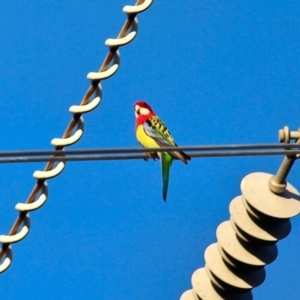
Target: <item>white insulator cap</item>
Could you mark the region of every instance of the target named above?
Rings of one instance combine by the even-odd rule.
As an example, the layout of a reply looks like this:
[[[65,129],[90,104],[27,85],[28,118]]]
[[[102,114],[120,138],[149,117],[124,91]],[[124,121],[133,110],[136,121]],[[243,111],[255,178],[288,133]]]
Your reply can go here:
[[[59,162],[55,168],[51,170],[47,171],[36,171],[33,173],[33,177],[39,180],[44,180],[53,178],[59,175],[63,170],[65,166],[65,163],[63,162]]]
[[[120,63],[120,56],[119,51],[116,51],[114,55],[113,62],[113,63],[108,70],[100,72],[91,72],[87,74],[87,78],[92,81],[106,79],[112,76],[118,70]]]
[[[223,258],[227,263],[232,264],[231,260],[227,257],[232,257],[241,264],[248,266],[258,267],[262,267],[272,262],[276,259],[277,255],[277,249],[276,245],[262,246],[258,246],[255,248],[247,249],[247,245],[243,246],[238,239],[236,234],[231,225],[229,221],[225,221],[219,225],[216,232],[217,236],[219,249],[221,248],[225,255],[221,254]]]
[[[256,172],[248,175],[243,179],[242,190],[243,196],[248,203],[255,209],[265,215],[270,217],[282,219],[289,218],[293,217],[299,214],[300,210],[300,197],[299,193],[292,185],[288,183],[284,192],[278,195],[274,193],[270,190],[268,185],[269,181],[273,175],[268,173]]]
[[[0,242],[6,244],[6,243],[10,244],[13,243],[18,242],[24,238],[28,234],[30,227],[30,223],[28,214],[27,214],[24,219],[24,221],[22,229],[17,233],[13,235],[0,235]]]
[[[209,246],[206,250],[204,255],[206,263],[205,268],[210,279],[214,284],[218,286],[222,282],[229,286],[234,287],[243,291],[249,291],[253,288],[258,286],[264,281],[265,277],[265,270],[263,269],[248,271],[238,275],[234,273],[227,267],[222,258],[218,250],[217,244],[215,243]],[[222,288],[222,286],[219,287]]]
[[[70,112],[74,114],[80,114],[87,113],[93,110],[99,105],[102,98],[102,87],[100,83],[99,83],[95,91],[96,96],[90,103],[83,105],[72,105],[69,109]],[[90,99],[89,100],[90,102]]]
[[[80,139],[83,134],[84,128],[84,122],[82,117],[81,116],[78,120],[77,125],[77,129],[75,133],[70,137],[66,138],[56,138],[52,139],[51,144],[56,147],[63,147],[71,145],[75,143]]]
[[[131,28],[131,32],[126,35],[126,36],[122,38],[118,38],[114,39],[110,38],[105,41],[105,45],[111,47],[118,47],[123,46],[131,42],[135,37],[137,33],[138,29],[138,22],[136,17],[133,21]]]
[[[46,202],[48,195],[48,190],[47,183],[43,181],[43,185],[41,189],[41,193],[38,199],[36,200],[32,203],[18,203],[15,207],[15,209],[22,212],[27,211],[32,211],[37,209],[41,207]]]
[[[2,263],[0,265],[0,273],[1,273],[8,269],[11,264],[12,260],[12,253],[11,246],[9,246],[6,250],[5,254],[6,256]]]
[[[144,0],[144,2],[143,3],[139,5],[131,6],[128,5],[124,6],[123,11],[124,13],[131,14],[136,14],[144,11],[148,9],[151,5],[153,1],[151,0]]]

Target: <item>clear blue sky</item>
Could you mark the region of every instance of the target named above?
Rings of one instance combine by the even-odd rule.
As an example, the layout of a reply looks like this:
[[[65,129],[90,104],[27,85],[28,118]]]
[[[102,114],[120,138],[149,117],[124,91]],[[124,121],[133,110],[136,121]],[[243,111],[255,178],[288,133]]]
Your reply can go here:
[[[2,299],[129,299],[168,300],[178,299],[183,292],[191,287],[190,279],[193,272],[204,265],[203,255],[207,246],[216,241],[215,232],[218,225],[229,218],[228,206],[231,200],[240,194],[240,181],[249,173],[259,171],[276,173],[283,157],[196,158],[187,166],[175,161],[172,170],[167,204],[162,201],[160,166],[158,162],[132,161],[70,162],[61,175],[49,182],[49,198],[45,206],[31,214],[31,231],[25,240],[13,246],[13,263],[9,270],[0,276],[0,293]],[[295,130],[300,126],[299,98],[300,94],[300,1],[237,1],[177,1],[155,0],[150,9],[139,16],[139,31],[135,41],[121,49],[121,66],[115,76],[103,82],[103,102],[96,110],[85,116],[85,131],[81,140],[70,148],[127,147],[139,146],[135,139],[133,104],[138,98],[146,100],[169,127],[179,145],[265,143],[277,142],[278,129],[286,125]],[[87,73],[98,69],[107,52],[104,41],[117,35],[124,22],[123,6],[135,2],[86,0],[63,1],[0,2],[1,47],[0,66],[1,124],[0,128],[1,150],[51,149],[50,140],[62,135],[71,117],[68,110],[71,105],[79,103],[88,86]],[[266,267],[267,277],[264,284],[254,290],[254,299],[299,299],[299,244],[300,218],[292,219],[292,233],[278,244],[279,254],[275,262]],[[16,217],[15,203],[25,201],[35,182],[31,173],[44,167],[44,163],[0,165],[1,206],[0,233],[7,233]],[[288,180],[300,190],[300,165],[296,161]]]

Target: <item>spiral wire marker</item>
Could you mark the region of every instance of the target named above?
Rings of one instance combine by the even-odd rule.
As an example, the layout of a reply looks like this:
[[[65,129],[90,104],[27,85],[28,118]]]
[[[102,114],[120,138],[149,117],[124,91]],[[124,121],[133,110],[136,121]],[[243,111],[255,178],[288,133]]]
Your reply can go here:
[[[64,150],[64,148],[77,142],[82,137],[84,130],[84,120],[82,115],[95,109],[100,104],[102,96],[102,89],[100,81],[108,78],[114,75],[118,69],[120,64],[120,55],[118,48],[131,42],[137,34],[138,28],[137,14],[143,12],[149,8],[153,0],[138,0],[135,6],[126,5],[123,10],[127,15],[127,19],[118,36],[116,39],[107,39],[104,44],[109,47],[109,51],[98,72],[91,72],[86,76],[91,82],[91,84],[79,105],[72,105],[68,110],[74,115],[62,137],[52,139],[51,143],[55,148],[55,150]],[[49,161],[42,171],[38,170],[33,173],[33,177],[38,180],[25,203],[18,203],[14,208],[20,213],[8,234],[9,235],[0,235],[0,241],[2,245],[0,252],[0,273],[4,272],[11,265],[12,259],[12,249],[11,244],[18,242],[24,238],[29,233],[30,225],[29,212],[38,209],[46,202],[48,195],[48,189],[46,180],[56,177],[65,169],[66,161]]]

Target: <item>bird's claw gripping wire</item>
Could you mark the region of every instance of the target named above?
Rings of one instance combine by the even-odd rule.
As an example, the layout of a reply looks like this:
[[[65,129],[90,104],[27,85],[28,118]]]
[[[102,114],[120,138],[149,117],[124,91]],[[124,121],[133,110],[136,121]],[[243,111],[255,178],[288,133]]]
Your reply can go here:
[[[157,153],[153,152],[149,153],[151,152],[146,152],[145,155],[144,161],[145,159],[145,161],[149,161],[151,159],[155,160],[159,158],[158,157]]]

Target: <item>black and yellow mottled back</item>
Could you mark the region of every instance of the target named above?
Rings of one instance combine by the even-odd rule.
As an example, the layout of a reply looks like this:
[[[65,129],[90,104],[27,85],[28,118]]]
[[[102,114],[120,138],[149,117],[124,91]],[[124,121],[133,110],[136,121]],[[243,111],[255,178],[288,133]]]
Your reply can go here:
[[[146,121],[147,125],[148,125],[152,128],[151,132],[155,134],[155,136],[152,135],[153,138],[157,137],[160,141],[159,145],[160,144],[165,144],[165,146],[177,146],[177,145],[174,140],[174,139],[166,126],[161,119],[157,116],[154,116],[152,117]]]
[[[169,130],[163,122],[157,115],[151,117],[143,123],[143,128],[146,134],[154,140],[159,146],[163,148],[166,147],[176,147],[177,145]],[[191,159],[188,155],[181,151],[167,151],[172,157],[180,160],[186,164],[187,164],[187,161]]]

